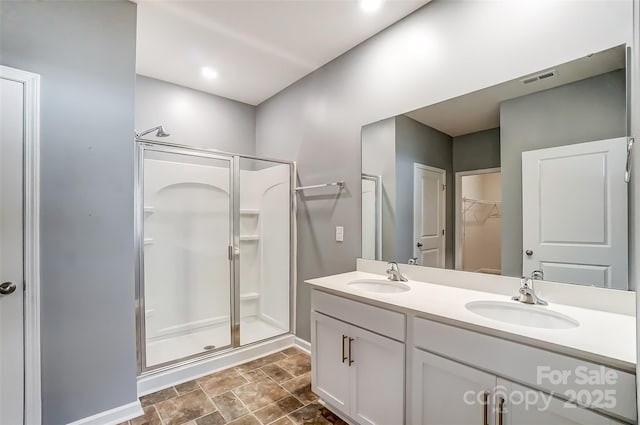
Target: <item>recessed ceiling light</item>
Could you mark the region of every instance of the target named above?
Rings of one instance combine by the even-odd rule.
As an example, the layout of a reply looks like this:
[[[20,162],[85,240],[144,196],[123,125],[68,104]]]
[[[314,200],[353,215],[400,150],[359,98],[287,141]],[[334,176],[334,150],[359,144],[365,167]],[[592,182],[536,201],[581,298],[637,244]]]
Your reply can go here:
[[[365,12],[372,12],[377,10],[382,6],[383,0],[359,0],[360,6]]]
[[[213,79],[217,78],[218,74],[216,70],[210,67],[203,67],[202,66],[201,71],[202,76],[208,79]]]

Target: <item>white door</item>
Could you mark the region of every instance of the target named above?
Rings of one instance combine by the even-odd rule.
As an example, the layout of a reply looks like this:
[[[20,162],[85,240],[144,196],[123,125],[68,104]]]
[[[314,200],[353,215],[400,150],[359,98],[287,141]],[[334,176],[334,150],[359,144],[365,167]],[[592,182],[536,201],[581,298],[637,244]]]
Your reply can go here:
[[[525,395],[525,400],[530,400],[530,404],[524,403],[510,403],[505,400],[503,417],[504,425],[610,425],[622,423],[600,415],[592,411],[575,406],[548,394],[544,394],[523,386],[503,380],[498,380],[498,388],[504,388],[508,390],[512,400],[521,400],[520,395]],[[533,394],[539,395],[535,398]]]
[[[23,84],[2,78],[0,88],[0,424],[23,424],[24,387],[23,338],[23,181],[24,96]]]
[[[313,391],[336,408],[340,409],[343,413],[348,414],[350,406],[349,395],[350,374],[348,361],[349,325],[319,313],[313,311],[312,316],[312,387]]]
[[[478,424],[489,425],[494,423],[494,418],[492,404],[492,393],[496,384],[496,377],[492,375],[463,365],[418,349],[413,349],[413,356],[412,377],[413,381],[412,402],[412,418],[408,423],[415,425],[455,425]]]
[[[546,280],[628,290],[628,244],[627,185],[624,180],[627,138],[618,138],[526,152],[522,153],[523,225],[523,275],[529,276],[533,270],[542,270]]]
[[[433,267],[445,267],[445,219],[446,197],[446,171],[444,170],[415,163],[414,168],[414,254],[418,259],[418,265]]]
[[[404,424],[404,344],[350,325],[349,335],[352,339],[352,350],[349,357],[352,361],[351,368],[351,416],[362,425],[381,425]]]

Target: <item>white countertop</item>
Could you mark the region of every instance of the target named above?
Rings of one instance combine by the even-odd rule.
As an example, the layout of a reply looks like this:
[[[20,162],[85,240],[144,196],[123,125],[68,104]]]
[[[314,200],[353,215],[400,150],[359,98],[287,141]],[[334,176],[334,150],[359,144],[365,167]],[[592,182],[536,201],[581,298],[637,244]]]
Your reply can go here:
[[[398,293],[377,293],[361,290],[346,284],[357,279],[386,279],[382,275],[358,271],[345,273],[305,281],[314,288],[344,295],[396,310],[408,310],[422,317],[542,348],[623,370],[635,374],[636,360],[636,318],[632,316],[553,303],[544,308],[566,315],[578,321],[580,326],[568,329],[546,329],[516,325],[483,317],[466,309],[465,304],[472,301],[510,301],[510,297],[498,294],[410,280],[406,283],[412,290]]]

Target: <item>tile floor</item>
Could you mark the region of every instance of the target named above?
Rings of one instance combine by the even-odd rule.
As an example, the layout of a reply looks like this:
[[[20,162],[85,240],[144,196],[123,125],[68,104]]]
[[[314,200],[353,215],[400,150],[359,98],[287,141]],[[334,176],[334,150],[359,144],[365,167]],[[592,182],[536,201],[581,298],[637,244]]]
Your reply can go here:
[[[140,399],[145,414],[122,425],[263,425],[271,424],[276,425],[347,425],[341,419],[317,402],[317,396],[311,392],[310,379],[310,356],[293,346],[282,351],[209,375],[144,396]]]

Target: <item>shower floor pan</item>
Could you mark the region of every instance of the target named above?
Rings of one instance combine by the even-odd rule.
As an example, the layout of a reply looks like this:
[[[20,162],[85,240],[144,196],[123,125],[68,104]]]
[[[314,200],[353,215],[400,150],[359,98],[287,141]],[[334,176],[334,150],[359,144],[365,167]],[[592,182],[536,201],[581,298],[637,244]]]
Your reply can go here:
[[[146,346],[147,366],[152,366],[176,360],[219,347],[230,345],[230,331],[228,323],[208,327],[192,332],[159,340],[148,342]],[[240,322],[240,344],[244,345],[286,333],[288,331],[272,325],[255,316],[243,317]]]

